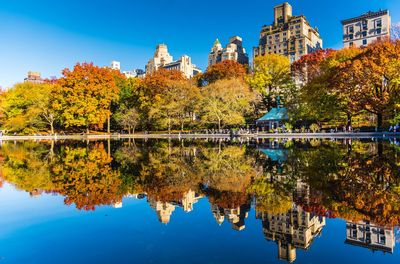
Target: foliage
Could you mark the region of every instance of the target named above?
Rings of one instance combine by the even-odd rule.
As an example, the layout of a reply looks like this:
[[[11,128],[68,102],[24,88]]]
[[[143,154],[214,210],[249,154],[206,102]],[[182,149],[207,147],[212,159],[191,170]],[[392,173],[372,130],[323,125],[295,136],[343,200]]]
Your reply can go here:
[[[364,110],[377,115],[377,127],[382,127],[383,115],[388,114],[390,110],[394,108],[394,103],[398,100],[398,96],[400,92],[400,41],[393,42],[387,41],[382,41],[370,45],[359,55],[348,63],[341,66],[338,74],[340,79],[347,82],[339,87],[348,86],[354,88],[346,94],[351,95],[351,99],[358,102]]]
[[[276,105],[278,96],[283,97],[286,102],[289,103],[293,96],[293,89],[295,88],[291,74],[290,67],[290,62],[288,58],[284,56],[275,54],[267,54],[263,56],[259,56],[254,59],[254,72],[246,78],[250,86],[259,93],[262,99],[261,103],[258,107],[265,110],[268,110]]]
[[[226,60],[210,66],[206,69],[208,70],[198,78],[200,86],[211,84],[219,80],[230,79],[244,79],[246,72],[245,67],[241,64],[231,60]]]
[[[231,79],[229,80],[220,80],[205,87],[201,90],[203,98],[202,107],[202,121],[206,124],[216,124],[219,130],[220,129],[226,126],[235,125],[244,125],[246,115],[250,114],[252,109],[251,108],[252,104],[255,100],[255,93],[250,89],[246,83],[238,79]]]
[[[63,77],[58,80],[61,89],[56,94],[54,104],[55,109],[60,112],[62,124],[66,127],[75,127],[88,129],[91,128],[102,129],[104,124],[111,114],[111,103],[118,100],[119,89],[116,84],[114,76],[119,73],[108,68],[101,68],[88,63],[77,64],[74,66],[73,70],[67,69],[63,70]]]
[[[26,134],[30,133],[34,133],[44,129],[46,125],[49,125],[52,135],[54,132],[54,124],[58,116],[53,107],[53,98],[59,87],[53,84],[36,84],[28,82],[17,84],[6,92],[3,96],[1,103],[1,107],[3,115],[2,120],[4,129],[11,132],[21,132]]]

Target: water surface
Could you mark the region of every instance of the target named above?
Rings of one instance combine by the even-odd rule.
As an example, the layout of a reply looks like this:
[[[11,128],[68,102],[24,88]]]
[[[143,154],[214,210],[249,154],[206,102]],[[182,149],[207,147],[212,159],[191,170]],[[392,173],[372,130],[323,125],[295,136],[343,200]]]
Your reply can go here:
[[[313,140],[264,140],[243,142],[223,140],[153,140],[119,141],[11,142],[3,143],[0,148],[0,263],[286,263],[399,263],[400,257],[398,245],[400,213],[400,149],[395,141]]]

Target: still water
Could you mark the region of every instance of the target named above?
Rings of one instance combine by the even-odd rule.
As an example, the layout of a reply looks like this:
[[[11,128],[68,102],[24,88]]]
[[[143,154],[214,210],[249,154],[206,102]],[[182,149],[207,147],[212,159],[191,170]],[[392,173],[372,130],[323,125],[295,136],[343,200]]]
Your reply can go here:
[[[219,140],[188,140],[184,141],[148,140],[131,141],[53,142],[3,142],[0,149],[0,263],[211,263],[400,263],[399,231],[400,211],[400,148],[395,141],[305,140],[266,140],[243,142]]]

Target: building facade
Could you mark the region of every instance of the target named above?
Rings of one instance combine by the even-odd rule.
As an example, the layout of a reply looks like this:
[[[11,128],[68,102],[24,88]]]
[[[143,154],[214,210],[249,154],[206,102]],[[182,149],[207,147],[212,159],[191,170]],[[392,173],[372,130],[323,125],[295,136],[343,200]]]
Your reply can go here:
[[[304,15],[293,16],[292,10],[292,6],[287,2],[274,7],[274,21],[272,25],[266,26],[268,25],[263,26],[260,35],[259,43],[258,47],[254,47],[253,52],[254,57],[261,56],[268,54],[280,54],[286,56],[293,62],[297,60],[304,55],[309,54],[323,47],[323,42],[317,28],[313,28],[309,23]]]
[[[120,62],[118,61],[112,61],[110,65],[110,67],[111,69],[120,71],[121,67],[120,66]]]
[[[146,75],[145,74],[144,70],[140,69],[134,69],[136,70],[129,71],[125,71],[121,72],[125,75],[126,78],[142,78]]]
[[[27,76],[24,80],[25,82],[29,82],[37,84],[40,84],[44,82],[44,81],[41,76],[41,74],[42,73],[38,72],[29,71]]]
[[[218,39],[214,43],[213,47],[212,47],[208,57],[208,65],[210,66],[223,61],[227,60],[231,60],[239,63],[245,65],[249,65],[249,59],[245,49],[243,46],[243,42],[242,38],[238,36],[234,36],[229,39],[229,42],[225,48],[222,48],[222,46]]]
[[[151,74],[158,70],[159,68],[163,68],[169,70],[177,70],[182,72],[185,77],[190,78],[202,72],[197,68],[195,64],[193,64],[190,57],[186,55],[181,56],[178,60],[174,61],[172,56],[169,54],[168,50],[167,45],[163,44],[159,44],[157,47],[153,58],[151,58],[146,66],[146,74]]]
[[[358,47],[362,47],[385,38],[390,38],[391,17],[388,10],[380,10],[376,12],[368,12],[360,16],[353,18],[348,19],[341,21],[343,28],[343,46],[346,48],[354,46]]]

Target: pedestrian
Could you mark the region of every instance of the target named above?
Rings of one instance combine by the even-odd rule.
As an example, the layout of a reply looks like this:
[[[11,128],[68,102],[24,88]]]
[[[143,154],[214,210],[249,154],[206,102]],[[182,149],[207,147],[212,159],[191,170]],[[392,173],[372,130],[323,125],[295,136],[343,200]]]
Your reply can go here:
[[[389,130],[389,132],[392,132],[393,131],[393,127],[394,126],[390,125]]]

